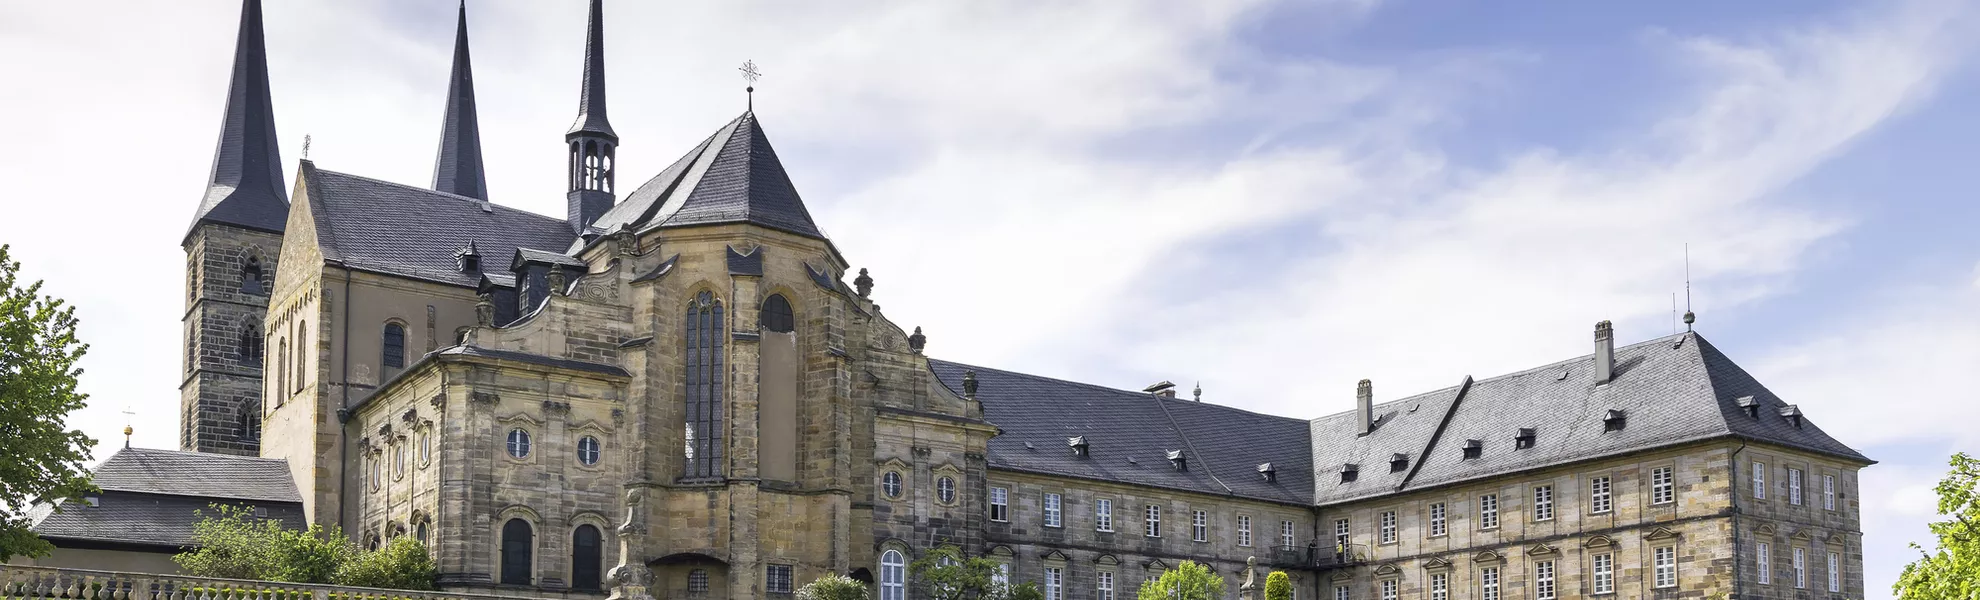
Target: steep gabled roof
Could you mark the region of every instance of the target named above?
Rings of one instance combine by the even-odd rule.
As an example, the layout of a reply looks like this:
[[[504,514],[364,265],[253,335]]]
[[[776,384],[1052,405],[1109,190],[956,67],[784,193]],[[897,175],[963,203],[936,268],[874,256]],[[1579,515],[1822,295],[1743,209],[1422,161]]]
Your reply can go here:
[[[287,191],[281,165],[273,115],[263,30],[261,1],[244,0],[223,123],[216,147],[208,186],[192,220],[192,227],[209,222],[279,233],[284,230],[287,213]]]
[[[592,225],[603,231],[622,225],[639,229],[737,223],[747,223],[821,239],[826,237],[812,219],[753,113],[745,112],[639,188]]]
[[[485,257],[512,257],[518,248],[566,248],[575,238],[564,221],[462,196],[315,168],[312,162],[303,160],[301,174],[317,223],[318,239],[326,258],[354,268],[468,287],[476,287],[481,274],[460,272],[453,253],[471,241]],[[482,268],[500,271],[501,263],[487,259]]]
[[[484,200],[488,198],[470,58],[465,6],[464,0],[460,7],[453,61],[443,119],[443,126],[432,185],[433,190]]]

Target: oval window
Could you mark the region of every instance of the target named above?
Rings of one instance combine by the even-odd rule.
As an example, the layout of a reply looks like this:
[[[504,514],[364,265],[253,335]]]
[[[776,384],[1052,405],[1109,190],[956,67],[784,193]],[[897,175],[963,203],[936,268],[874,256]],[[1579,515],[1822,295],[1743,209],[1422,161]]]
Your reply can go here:
[[[882,475],[882,492],[889,498],[898,498],[901,496],[903,483],[900,473],[893,471],[888,471]]]
[[[943,504],[954,504],[956,496],[956,489],[955,480],[947,475],[938,479],[937,484],[938,501]]]
[[[600,442],[594,436],[585,436],[579,440],[577,449],[579,461],[585,465],[593,465],[598,462],[600,455]]]
[[[531,443],[530,436],[524,429],[516,428],[509,433],[507,443],[507,449],[510,456],[518,459],[527,458],[531,450]]]

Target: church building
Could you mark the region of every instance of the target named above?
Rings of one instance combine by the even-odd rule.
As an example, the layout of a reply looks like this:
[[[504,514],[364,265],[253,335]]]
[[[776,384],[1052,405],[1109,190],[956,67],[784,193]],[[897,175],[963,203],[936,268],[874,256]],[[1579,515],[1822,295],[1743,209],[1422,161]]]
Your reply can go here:
[[[827,237],[782,165],[760,116],[745,110],[661,169],[622,174],[607,104],[604,6],[590,0],[574,122],[560,140],[568,191],[565,215],[541,215],[502,205],[487,186],[463,5],[430,186],[390,182],[279,157],[259,0],[245,0],[211,181],[188,228],[181,449],[283,461],[307,522],[338,526],[363,546],[414,535],[434,553],[444,589],[533,597],[782,598],[828,572],[863,580],[880,600],[922,597],[906,566],[940,546],[1000,562],[1005,580],[1037,583],[1049,599],[1116,600],[1185,560],[1224,575],[1235,598],[1247,562],[1291,574],[1300,598],[1362,599],[1862,598],[1858,471],[1874,462],[1836,440],[1694,331],[1619,345],[1608,322],[1594,326],[1591,354],[1377,402],[1370,381],[1359,384],[1356,411],[1300,420],[1179,397],[1173,384],[1122,390],[937,359],[923,332],[893,323],[875,302],[875,282]]]

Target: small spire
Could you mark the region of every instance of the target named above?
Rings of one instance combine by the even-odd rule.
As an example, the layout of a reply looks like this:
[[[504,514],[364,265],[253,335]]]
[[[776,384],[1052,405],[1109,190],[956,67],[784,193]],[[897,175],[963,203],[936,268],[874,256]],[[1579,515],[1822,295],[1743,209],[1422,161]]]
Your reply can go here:
[[[587,132],[601,134],[616,140],[616,135],[607,119],[603,32],[602,27],[602,0],[591,0],[588,19],[579,115],[569,133]]]
[[[1193,397],[1196,402],[1201,402],[1203,391],[1200,381],[1195,384],[1193,391]]]
[[[287,217],[287,190],[281,164],[273,114],[263,28],[262,9],[260,0],[243,0],[242,10],[221,133],[215,152],[208,189],[196,212],[193,225],[209,221],[273,232],[283,232]]]
[[[442,132],[434,172],[432,189],[486,201],[487,192],[471,66],[465,0],[460,5],[452,67],[445,106]]]

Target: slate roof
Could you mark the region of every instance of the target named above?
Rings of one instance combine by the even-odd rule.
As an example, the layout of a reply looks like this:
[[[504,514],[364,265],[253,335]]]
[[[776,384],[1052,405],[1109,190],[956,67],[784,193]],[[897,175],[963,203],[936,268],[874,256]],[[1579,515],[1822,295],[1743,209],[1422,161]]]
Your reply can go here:
[[[589,9],[579,114],[571,129],[567,134],[567,139],[583,133],[600,134],[616,141],[617,137],[607,118],[605,85],[604,48],[602,26],[602,0],[591,0]]]
[[[93,472],[91,481],[101,489],[94,506],[87,502],[66,501],[59,504],[37,503],[28,514],[32,532],[46,538],[151,545],[173,548],[189,546],[199,511],[215,503],[249,505],[267,509],[269,518],[279,519],[290,528],[306,527],[300,496],[286,460],[155,449],[123,448],[103,461]]]
[[[288,209],[287,193],[276,136],[266,57],[260,0],[244,0],[225,111],[208,184],[188,231],[205,221],[277,233],[284,231]]]
[[[194,526],[201,518],[200,511],[210,516],[216,513],[208,507],[213,503],[230,503],[245,504],[267,509],[267,517],[280,520],[286,528],[303,529],[307,524],[301,503],[245,502],[228,499],[105,491],[99,496],[95,507],[83,502],[64,502],[58,512],[49,504],[37,505],[30,514],[31,530],[38,536],[55,540],[78,540],[150,545],[172,548],[192,546]]]
[[[1298,504],[1310,504],[1312,479],[1307,421],[1250,412],[1228,407],[930,359],[934,372],[947,387],[960,391],[965,370],[976,371],[985,419],[1003,431],[989,442],[988,461],[991,468],[1111,481]],[[1075,456],[1068,445],[1068,437],[1085,436],[1090,456]],[[1165,456],[1171,450],[1184,451],[1188,470],[1176,470]],[[1276,482],[1266,482],[1255,467],[1269,461],[1276,469]]]
[[[286,460],[155,449],[125,448],[110,456],[93,471],[92,482],[102,490],[193,497],[275,502],[302,502]]]
[[[486,357],[549,366],[557,368],[625,377],[631,377],[630,373],[623,368],[613,365],[568,359],[516,351],[494,349],[471,345],[457,345],[434,351],[435,355],[454,355]]]
[[[441,138],[435,166],[432,188],[439,191],[484,200],[488,198],[470,58],[466,10],[463,2],[460,7],[452,69],[449,78],[449,88],[445,108]]]
[[[747,223],[821,239],[826,235],[817,227],[777,157],[753,112],[745,112],[637,189],[592,224],[595,229],[608,230],[624,225],[639,230],[657,227],[681,227],[712,224]]]
[[[453,253],[471,240],[485,257],[513,257],[518,248],[566,248],[575,237],[564,221],[461,196],[316,168],[311,161],[303,161],[301,170],[316,221],[318,238],[327,258],[354,268],[474,288],[482,275],[460,272]],[[500,267],[484,263],[483,269]]]

